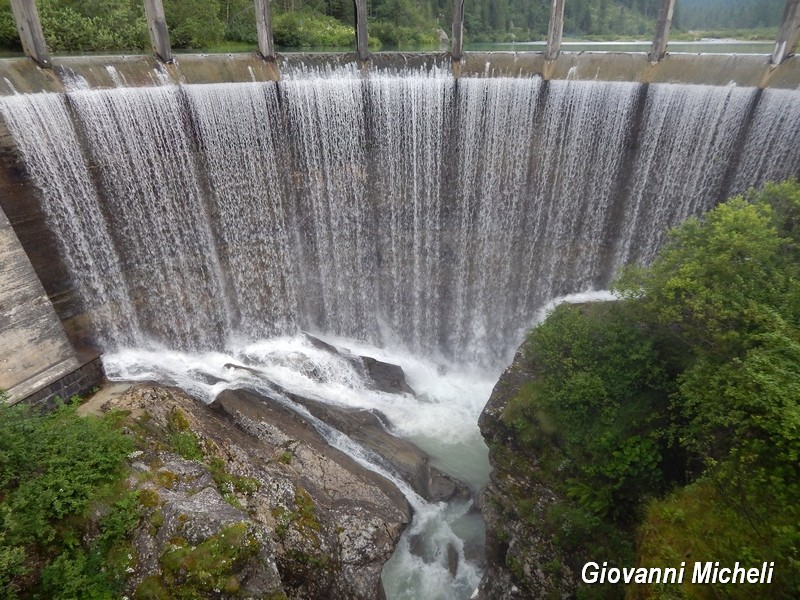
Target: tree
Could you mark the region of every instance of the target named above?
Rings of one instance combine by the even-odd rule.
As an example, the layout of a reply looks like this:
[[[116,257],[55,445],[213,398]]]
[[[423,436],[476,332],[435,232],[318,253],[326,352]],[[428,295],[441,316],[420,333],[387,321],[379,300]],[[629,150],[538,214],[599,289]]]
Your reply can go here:
[[[221,41],[225,33],[226,25],[220,18],[221,8],[219,0],[164,0],[164,9],[173,47],[180,48],[205,48]]]

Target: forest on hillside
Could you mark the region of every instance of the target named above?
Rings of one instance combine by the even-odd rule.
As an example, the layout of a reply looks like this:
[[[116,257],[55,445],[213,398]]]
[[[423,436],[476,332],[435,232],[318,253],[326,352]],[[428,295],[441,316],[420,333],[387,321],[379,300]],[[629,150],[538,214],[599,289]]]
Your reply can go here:
[[[680,26],[685,29],[691,30],[714,29],[733,29],[775,27],[779,25],[785,4],[785,0],[678,0],[677,5],[679,10]]]
[[[150,47],[142,0],[36,0],[49,47],[53,52],[145,51]],[[163,0],[173,48],[182,49],[246,50],[257,45],[253,0]],[[347,48],[354,44],[352,0],[273,0],[272,5],[275,42],[279,48],[334,47]],[[404,46],[435,46],[438,42],[438,28],[450,35],[453,5],[452,0],[368,0],[370,46],[374,49]],[[541,41],[546,37],[551,3],[547,0],[465,0],[465,38],[467,42]],[[659,0],[567,0],[565,8],[564,36],[581,38],[650,37],[659,5]],[[721,31],[734,29],[775,28],[780,21],[785,0],[678,0],[673,21],[673,31]],[[19,50],[20,44],[8,0],[0,0],[0,48]]]

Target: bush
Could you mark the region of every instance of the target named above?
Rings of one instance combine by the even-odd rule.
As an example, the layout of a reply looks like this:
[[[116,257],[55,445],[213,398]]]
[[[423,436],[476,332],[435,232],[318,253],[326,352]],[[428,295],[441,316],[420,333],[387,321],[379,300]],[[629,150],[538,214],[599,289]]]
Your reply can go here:
[[[800,536],[796,527],[800,513],[800,185],[794,179],[729,201],[675,229],[651,268],[627,268],[615,286],[621,302],[580,307],[561,305],[527,337],[526,356],[536,377],[507,406],[504,418],[541,467],[543,481],[572,501],[548,516],[561,545],[579,554],[603,548],[603,560],[625,564],[625,538],[632,542],[643,504],[650,502],[646,521],[641,526],[638,564],[669,565],[690,554],[696,560],[772,560],[781,565],[780,580],[769,593],[775,597],[795,597],[800,589]],[[659,590],[638,590],[636,597],[658,596]],[[704,591],[693,588],[679,593],[702,598]],[[729,594],[728,588],[708,592]]]
[[[116,547],[126,544],[124,538],[138,519],[135,498],[124,488],[125,459],[132,447],[132,442],[119,431],[115,414],[102,419],[78,416],[74,405],[61,407],[49,414],[41,414],[22,404],[10,407],[0,402],[0,533],[0,584],[4,585],[6,597],[15,598],[23,589],[33,587],[41,569],[40,592],[49,597],[69,597],[67,590],[103,590],[106,597],[116,594],[124,577],[124,566],[116,570],[113,565],[124,565],[126,561],[112,560],[108,557]],[[108,506],[97,536],[86,536],[89,512]]]
[[[66,0],[39,0],[38,5],[42,26],[49,49],[55,52],[67,51],[72,52],[122,50],[141,50],[149,47],[149,39],[144,13],[143,4],[135,0],[111,0],[107,2],[82,2]]]
[[[276,46],[281,47],[301,48],[318,47],[328,47],[351,48],[355,43],[355,34],[352,26],[346,25],[331,17],[309,12],[288,12],[274,15],[273,22],[274,41]]]

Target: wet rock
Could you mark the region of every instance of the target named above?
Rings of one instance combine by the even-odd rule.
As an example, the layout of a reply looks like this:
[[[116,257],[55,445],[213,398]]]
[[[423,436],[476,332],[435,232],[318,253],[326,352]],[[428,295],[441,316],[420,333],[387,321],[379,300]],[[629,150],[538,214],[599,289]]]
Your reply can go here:
[[[414,395],[415,393],[411,387],[407,384],[404,371],[400,366],[385,362],[366,356],[361,356],[360,358],[375,389],[388,393],[406,393]]]
[[[398,475],[405,481],[422,497],[433,502],[449,501],[456,498],[466,499],[471,497],[471,493],[465,484],[434,468],[430,467],[428,455],[411,442],[397,437],[387,431],[388,419],[378,411],[356,409],[330,405],[291,392],[268,379],[265,373],[255,368],[228,362],[224,367],[234,369],[240,369],[256,375],[279,395],[307,408],[312,415],[342,432],[352,439],[372,450],[384,461],[384,466]],[[252,391],[248,393],[268,401],[268,399]]]
[[[457,574],[459,562],[459,555],[457,550],[452,543],[447,545],[447,555],[448,569],[451,575],[455,578]]]
[[[243,390],[225,390],[211,406],[251,437],[269,444],[274,448],[274,464],[290,475],[290,485],[274,486],[265,501],[271,506],[270,514],[274,521],[278,544],[278,565],[285,585],[293,596],[305,598],[376,598],[381,589],[380,575],[384,562],[390,558],[405,526],[410,520],[410,510],[405,499],[396,487],[380,476],[363,468],[347,455],[331,447],[306,419],[277,402]]]
[[[426,497],[433,502],[449,502],[455,500],[467,500],[471,498],[471,493],[468,487],[464,483],[449,475],[432,467],[429,469],[428,484],[428,488]]]
[[[388,393],[401,394],[406,393],[414,395],[414,391],[407,383],[403,369],[398,365],[381,361],[372,357],[356,355],[346,350],[340,349],[304,332],[302,336],[314,347],[337,356],[349,362],[360,372],[372,389]]]
[[[279,403],[242,391],[226,391],[209,407],[177,390],[148,385],[136,386],[106,406],[131,411],[129,427],[148,439],[148,447],[133,454],[138,468],[131,476],[129,484],[141,490],[148,509],[133,538],[136,566],[125,593],[132,597],[140,585],[163,590],[168,581],[183,581],[194,562],[193,555],[197,548],[216,548],[229,553],[214,564],[210,576],[237,589],[240,597],[280,597],[328,600],[374,600],[383,596],[380,574],[411,517],[406,499],[393,485],[328,445],[310,423]],[[195,439],[203,457],[188,460],[167,449],[177,432]],[[165,569],[173,569],[165,580]]]
[[[522,385],[536,378],[520,351],[496,385],[479,419],[479,426],[490,450],[489,458],[493,468],[490,481],[478,500],[486,527],[486,569],[474,599],[480,600],[520,600],[575,597],[576,580],[562,549],[556,544],[546,520],[547,513],[564,500],[547,487],[538,483],[535,474],[538,467],[535,457],[525,455],[516,443],[516,432],[504,423],[502,416],[507,402],[517,394]],[[520,498],[525,499],[524,513],[518,502]],[[509,453],[524,460],[508,460]]]

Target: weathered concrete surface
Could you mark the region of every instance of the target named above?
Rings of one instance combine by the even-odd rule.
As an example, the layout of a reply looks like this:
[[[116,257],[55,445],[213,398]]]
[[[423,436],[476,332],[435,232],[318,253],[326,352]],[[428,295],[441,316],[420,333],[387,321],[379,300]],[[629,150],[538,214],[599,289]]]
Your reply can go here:
[[[560,53],[563,30],[565,4],[565,0],[552,0],[551,5],[551,10],[548,29],[546,57],[547,61],[552,61],[556,59]]]
[[[89,342],[93,337],[93,328],[75,292],[74,282],[62,260],[56,232],[49,228],[40,201],[37,190],[28,175],[27,170],[13,137],[0,116],[0,207],[12,225],[15,233],[55,310],[73,347],[81,354],[95,355],[97,350]]]
[[[800,37],[800,0],[787,0],[781,26],[771,60],[774,65],[780,65],[786,58],[795,53]]]
[[[666,54],[671,26],[676,0],[660,0],[660,4],[656,24],[656,29],[649,57],[651,62],[659,62]]]
[[[171,62],[173,58],[169,35],[162,0],[144,0],[145,10],[152,47],[159,58],[166,62]]]
[[[48,297],[4,212],[0,208],[0,350],[0,388],[9,391],[11,402],[19,401],[79,368],[80,364]]]
[[[459,76],[541,76],[547,79],[589,80],[724,85],[797,89],[800,85],[800,57],[790,57],[778,66],[770,64],[770,55],[668,54],[657,64],[650,63],[647,53],[563,52],[554,60],[547,62],[545,52],[465,52],[461,61],[452,61],[447,53],[421,53],[379,52],[371,54],[367,72],[410,68],[454,70]],[[308,68],[334,68],[351,65],[356,68],[362,68],[355,53],[284,54],[277,57],[277,62],[264,60],[257,52],[241,54],[192,54],[176,55],[172,64],[165,65],[151,56],[115,56],[59,57],[53,61],[53,69],[41,69],[31,60],[24,58],[0,59],[0,95],[39,92],[62,92],[66,90],[137,86],[141,87],[176,84],[222,83],[279,80],[282,72],[301,66]]]
[[[11,6],[24,52],[42,67],[50,67],[50,57],[45,40],[37,7],[35,2],[28,0],[11,0]]]
[[[718,54],[667,54],[659,63],[651,64],[646,53],[617,53],[597,52],[561,53],[557,59],[547,64],[543,53],[531,52],[467,52],[462,67],[462,76],[480,75],[501,76],[540,75],[546,79],[621,81],[645,83],[674,83],[708,85],[727,85],[732,84],[751,87],[770,87],[796,89],[800,84],[800,60],[797,56],[787,59],[779,68],[769,64],[769,56]]]

